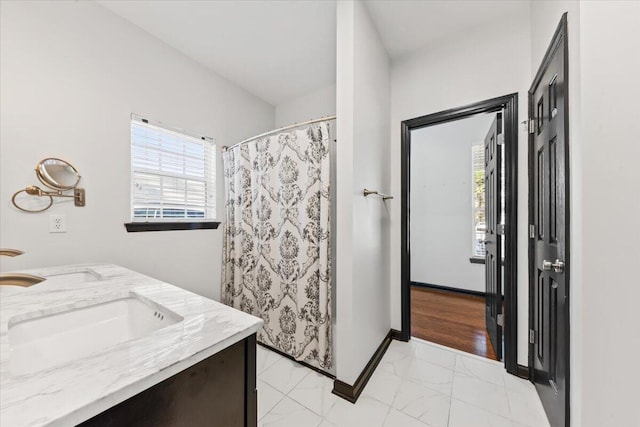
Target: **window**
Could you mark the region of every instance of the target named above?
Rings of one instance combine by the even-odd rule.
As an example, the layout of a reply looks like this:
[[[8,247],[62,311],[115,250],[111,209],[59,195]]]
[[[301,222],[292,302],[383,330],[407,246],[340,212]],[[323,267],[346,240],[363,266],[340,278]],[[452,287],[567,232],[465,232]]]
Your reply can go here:
[[[131,219],[132,223],[188,223],[212,221],[215,217],[215,146],[211,138],[194,136],[156,124],[150,124],[148,120],[132,116],[131,125]],[[210,227],[187,227],[191,228],[212,228]]]
[[[483,142],[472,146],[472,219],[472,262],[479,263],[478,257],[484,260],[486,254],[485,245],[486,232],[485,211],[485,147]],[[500,190],[501,194],[500,207],[498,221],[501,225],[505,223],[505,164],[504,159],[501,163],[500,182]],[[505,249],[505,239],[501,239],[502,260],[504,259]]]
[[[485,233],[486,229],[485,214],[485,170],[484,143],[472,146],[472,228],[472,257],[477,258],[485,258]]]

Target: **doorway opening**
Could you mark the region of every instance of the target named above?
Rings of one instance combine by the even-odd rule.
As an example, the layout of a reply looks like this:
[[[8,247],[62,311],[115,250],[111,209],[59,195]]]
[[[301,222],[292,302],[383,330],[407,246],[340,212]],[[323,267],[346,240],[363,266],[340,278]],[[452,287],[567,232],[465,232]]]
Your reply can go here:
[[[485,265],[488,257],[491,264],[494,256],[503,259],[504,243],[502,237],[490,223],[504,224],[504,163],[502,111],[480,114],[411,131],[410,200],[410,250],[413,261],[410,273],[411,297],[411,336],[495,360],[501,360],[503,347],[500,330],[487,331],[487,322],[494,323],[491,318],[496,317],[496,325],[503,312],[502,293],[503,262],[498,263],[495,276]],[[496,297],[496,307],[489,305],[486,298]],[[487,295],[487,289],[491,289],[496,295]],[[500,282],[488,287],[489,281]],[[487,202],[487,195],[494,200]],[[497,185],[491,185],[494,178]]]
[[[408,340],[413,336],[497,360],[503,360],[508,373],[517,374],[517,291],[516,287],[517,237],[517,94],[511,94],[462,107],[404,121],[402,125],[402,270],[402,340]]]

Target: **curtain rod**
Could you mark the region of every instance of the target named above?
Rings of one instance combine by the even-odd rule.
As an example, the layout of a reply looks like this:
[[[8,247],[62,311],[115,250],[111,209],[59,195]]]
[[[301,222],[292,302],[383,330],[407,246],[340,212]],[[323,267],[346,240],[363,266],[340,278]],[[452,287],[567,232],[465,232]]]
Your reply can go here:
[[[332,116],[328,116],[299,123],[294,124],[260,134],[244,140],[229,147],[227,146],[221,146],[223,152],[234,147],[251,141],[265,136],[290,129],[323,121],[327,121],[336,120],[336,115]]]

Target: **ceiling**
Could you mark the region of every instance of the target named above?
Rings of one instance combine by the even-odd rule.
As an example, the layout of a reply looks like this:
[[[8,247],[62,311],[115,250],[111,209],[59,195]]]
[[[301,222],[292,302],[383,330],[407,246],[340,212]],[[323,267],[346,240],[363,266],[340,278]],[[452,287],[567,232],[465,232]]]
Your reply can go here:
[[[100,4],[253,94],[275,106],[334,83],[336,70],[336,1],[144,1],[98,0]]]
[[[529,2],[520,0],[412,0],[377,0],[366,2],[370,14],[377,28],[384,45],[392,59],[416,50],[435,42],[463,34],[467,31],[491,25],[500,25],[500,21],[511,17],[529,13]]]
[[[466,31],[491,25],[500,25],[500,21],[509,17],[529,13],[529,2],[520,0],[414,0],[377,0],[366,2],[371,17],[377,28],[383,43],[389,55],[393,59],[435,42],[457,36]]]
[[[287,1],[265,0],[169,0],[157,1],[135,0],[97,0],[100,4],[193,59],[269,103],[276,106],[334,83],[336,78],[336,0]],[[455,36],[476,28],[491,25],[516,14],[528,13],[529,2],[517,0],[376,0],[365,2],[390,57],[394,59],[432,43]]]

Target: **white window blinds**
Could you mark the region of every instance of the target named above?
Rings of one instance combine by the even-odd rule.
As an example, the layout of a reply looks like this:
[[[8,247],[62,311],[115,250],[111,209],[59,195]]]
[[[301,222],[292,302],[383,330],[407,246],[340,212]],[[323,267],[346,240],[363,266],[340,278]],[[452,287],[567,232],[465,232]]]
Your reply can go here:
[[[486,252],[484,243],[486,227],[485,216],[485,167],[484,144],[472,145],[472,222],[473,229],[472,236],[472,257],[484,257]]]
[[[210,138],[196,137],[148,123],[145,119],[132,119],[131,126],[132,222],[144,222],[209,221],[215,219],[215,145]]]

